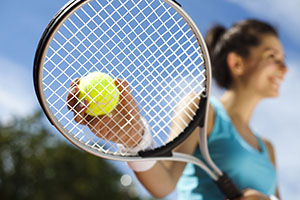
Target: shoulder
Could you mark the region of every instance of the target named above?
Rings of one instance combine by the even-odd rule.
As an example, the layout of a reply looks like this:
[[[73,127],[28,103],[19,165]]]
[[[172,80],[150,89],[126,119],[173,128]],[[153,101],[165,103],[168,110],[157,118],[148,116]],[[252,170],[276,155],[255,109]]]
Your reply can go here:
[[[262,138],[263,141],[268,151],[269,155],[270,158],[274,166],[275,166],[276,162],[275,161],[275,152],[273,144],[268,140],[264,138]]]

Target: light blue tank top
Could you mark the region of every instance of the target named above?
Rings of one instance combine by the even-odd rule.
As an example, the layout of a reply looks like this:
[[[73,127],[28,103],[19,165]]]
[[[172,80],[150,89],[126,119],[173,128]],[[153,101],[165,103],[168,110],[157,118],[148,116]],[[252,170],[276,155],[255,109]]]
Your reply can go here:
[[[260,146],[260,152],[247,143],[239,134],[233,125],[222,104],[215,98],[211,98],[210,102],[214,109],[215,115],[214,127],[208,139],[209,151],[212,159],[221,170],[227,173],[241,190],[251,188],[267,195],[275,194],[277,178],[275,169],[270,160],[266,146],[260,137],[256,136]],[[177,185],[177,194],[179,200],[221,200],[225,198],[223,194],[219,190],[208,175],[200,168],[190,164],[187,164]],[[202,157],[198,147],[193,155],[202,159]]]

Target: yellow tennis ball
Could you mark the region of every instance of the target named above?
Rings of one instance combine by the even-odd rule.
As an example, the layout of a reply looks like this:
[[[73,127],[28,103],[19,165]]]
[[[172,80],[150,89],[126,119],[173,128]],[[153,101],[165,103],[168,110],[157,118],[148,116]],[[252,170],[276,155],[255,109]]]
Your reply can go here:
[[[119,98],[119,91],[114,82],[112,77],[105,73],[95,71],[90,73],[86,76],[80,79],[79,88],[80,91],[79,96],[79,100],[82,101],[85,99],[89,102],[88,107],[86,111],[87,114],[93,116],[101,115],[105,115],[111,112],[116,106],[118,102]]]

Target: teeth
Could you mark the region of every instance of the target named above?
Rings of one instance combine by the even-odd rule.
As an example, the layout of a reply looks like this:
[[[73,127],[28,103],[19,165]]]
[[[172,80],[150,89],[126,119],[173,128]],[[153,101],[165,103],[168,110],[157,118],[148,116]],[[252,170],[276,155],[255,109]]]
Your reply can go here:
[[[283,81],[279,78],[274,78],[272,79],[274,84],[279,85],[281,85],[279,84]]]

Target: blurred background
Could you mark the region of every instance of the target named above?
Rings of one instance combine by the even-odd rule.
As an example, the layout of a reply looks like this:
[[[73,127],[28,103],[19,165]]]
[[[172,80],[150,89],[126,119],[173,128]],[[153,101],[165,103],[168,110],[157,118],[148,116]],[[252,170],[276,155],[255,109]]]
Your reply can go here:
[[[0,0],[0,160],[0,199],[93,199],[151,199],[146,190],[138,183],[133,174],[123,162],[108,161],[92,156],[73,147],[49,124],[42,112],[35,96],[32,78],[32,68],[35,51],[41,35],[47,25],[56,12],[65,4],[68,0]],[[300,127],[300,56],[300,22],[300,1],[296,0],[242,0],[208,0],[178,0],[186,12],[190,15],[204,35],[211,26],[217,23],[230,26],[237,21],[247,18],[254,18],[266,21],[277,27],[286,55],[286,62],[289,69],[281,89],[280,98],[264,100],[258,107],[252,119],[251,125],[255,132],[269,139],[275,146],[279,179],[279,187],[282,199],[292,200],[300,199],[300,160],[297,154],[300,150],[300,137],[299,133]],[[218,96],[223,92],[214,86],[213,95]],[[171,199],[176,198],[176,191],[166,198]]]

